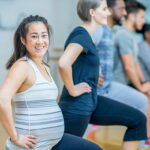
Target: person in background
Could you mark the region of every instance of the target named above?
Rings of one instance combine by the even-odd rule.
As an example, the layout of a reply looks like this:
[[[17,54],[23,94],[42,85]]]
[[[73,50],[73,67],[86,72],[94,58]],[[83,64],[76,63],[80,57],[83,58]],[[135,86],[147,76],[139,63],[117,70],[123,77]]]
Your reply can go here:
[[[142,29],[145,22],[144,13],[145,15],[145,8],[143,5],[136,1],[128,1],[126,4],[127,16],[125,21],[122,27],[114,35],[115,46],[114,59],[114,63],[113,78],[114,80],[123,84],[130,85],[135,88],[139,91],[144,94],[148,97],[148,100],[150,100],[150,82],[147,82],[144,76],[141,68],[138,61],[138,42],[136,36],[136,30],[140,30]],[[150,103],[148,104],[147,119],[147,134],[149,138],[150,136]]]
[[[150,82],[150,58],[149,60],[150,56],[150,24],[146,24],[143,26],[142,33],[143,31],[144,41],[139,43],[139,47],[138,60],[143,73],[145,78],[146,82]],[[145,143],[148,144],[150,145],[150,137],[149,140]]]
[[[101,70],[101,74],[104,76],[103,79],[103,85],[101,85],[98,89],[98,95],[101,95],[112,99],[128,105],[133,107],[139,110],[145,114],[146,114],[147,111],[148,101],[147,97],[142,93],[135,89],[124,84],[114,81],[113,80],[113,73],[114,53],[114,49],[115,49],[113,40],[113,36],[112,34],[118,30],[125,19],[126,13],[125,4],[123,0],[110,0],[112,1],[107,0],[107,2],[109,9],[112,15],[108,17],[108,25],[110,26],[99,26],[93,34],[92,37],[97,49],[100,60],[100,64],[99,69]]]
[[[83,136],[89,122],[96,125],[122,125],[127,127],[122,146],[122,150],[137,150],[139,144],[139,140],[146,139],[146,120],[145,115],[141,112],[133,108],[110,99],[102,96],[97,96],[97,91],[99,72],[99,59],[97,51],[91,37],[94,32],[99,25],[107,25],[107,17],[111,14],[108,10],[106,0],[78,0],[77,10],[78,14],[82,21],[83,21],[81,25],[75,28],[70,34],[66,41],[64,48],[65,50],[58,63],[60,74],[65,85],[63,89],[59,104],[63,112],[65,123],[65,132],[73,134],[79,136]]]
[[[117,81],[124,84],[128,84],[132,83],[135,88],[143,93],[148,93],[150,89],[150,87],[149,83],[144,82],[146,81],[143,74],[138,62],[137,55],[138,57],[138,44],[134,37],[135,37],[135,31],[137,30],[141,30],[145,22],[144,16],[145,8],[143,5],[138,2],[134,1],[129,1],[127,4],[126,8],[127,10],[127,18],[124,23],[122,27],[120,29],[115,35],[115,39],[114,37],[115,43],[115,49],[114,68],[114,74],[113,76],[115,81]]]
[[[150,82],[150,24],[146,24],[143,26],[142,33],[143,31],[144,41],[140,43],[139,44],[139,50],[138,59],[142,70],[146,81]]]
[[[147,96],[134,88],[116,81],[113,81],[113,72],[114,54],[114,50],[115,50],[113,38],[115,37],[116,32],[120,29],[122,24],[124,21],[127,14],[126,11],[125,6],[126,8],[124,1],[122,0],[110,0],[112,1],[107,0],[108,8],[109,6],[109,11],[111,12],[111,16],[108,17],[108,25],[110,26],[99,26],[93,34],[92,37],[97,49],[100,60],[100,64],[99,68],[101,72],[99,73],[103,74],[103,85],[101,85],[98,89],[98,95],[104,96],[112,99],[119,102],[126,104],[139,110],[144,113],[148,118],[147,111],[148,104],[148,100]],[[144,141],[140,142],[143,143],[143,142]]]

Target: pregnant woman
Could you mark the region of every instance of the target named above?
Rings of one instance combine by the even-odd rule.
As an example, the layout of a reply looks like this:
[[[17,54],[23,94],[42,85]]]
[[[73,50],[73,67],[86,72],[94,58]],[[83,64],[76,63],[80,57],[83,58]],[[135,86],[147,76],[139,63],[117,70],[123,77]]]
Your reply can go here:
[[[17,29],[15,33],[14,40],[14,51],[12,56],[9,60],[7,64],[7,68],[9,71],[3,84],[0,90],[0,120],[4,128],[8,134],[10,138],[6,141],[6,150],[51,150],[53,146],[60,142],[59,146],[56,146],[57,150],[101,150],[101,148],[95,144],[82,139],[78,137],[67,134],[64,134],[64,122],[61,110],[56,102],[58,91],[57,87],[52,78],[48,67],[43,61],[43,57],[46,53],[48,49],[49,45],[49,41],[51,37],[50,33],[50,28],[45,18],[38,16],[29,16],[23,20]],[[15,105],[15,125],[13,120],[11,102],[13,98]]]

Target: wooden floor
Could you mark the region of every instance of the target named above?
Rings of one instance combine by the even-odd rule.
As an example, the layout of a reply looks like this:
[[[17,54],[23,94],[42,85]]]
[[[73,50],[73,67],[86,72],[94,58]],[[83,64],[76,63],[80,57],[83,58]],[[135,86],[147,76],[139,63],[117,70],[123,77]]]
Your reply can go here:
[[[101,126],[96,132],[93,139],[92,140],[96,143],[100,145],[103,149],[104,150],[121,150],[121,144],[124,132],[125,132],[126,128],[122,127],[115,126],[111,127],[103,127]],[[7,136],[5,132],[4,131],[0,125],[0,150],[5,150],[5,142],[7,138]],[[150,148],[141,148],[138,150],[150,150]]]
[[[89,141],[90,140],[96,143],[102,147],[103,149],[104,150],[121,150],[121,146],[124,134],[126,130],[126,128],[121,126],[107,126],[103,127],[105,126],[101,126],[93,132],[95,132],[95,135],[94,133],[90,134],[93,135],[89,137]],[[150,150],[150,148],[140,148],[137,150]],[[88,140],[88,137],[87,138]]]

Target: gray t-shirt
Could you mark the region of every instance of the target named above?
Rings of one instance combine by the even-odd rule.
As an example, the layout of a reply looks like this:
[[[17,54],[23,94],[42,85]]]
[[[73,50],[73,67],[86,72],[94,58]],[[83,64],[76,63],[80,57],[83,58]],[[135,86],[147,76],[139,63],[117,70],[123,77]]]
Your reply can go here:
[[[122,26],[119,31],[115,33],[114,38],[115,49],[114,54],[114,65],[113,76],[113,80],[117,81],[124,84],[128,84],[129,83],[129,79],[125,73],[122,62],[121,57],[121,55],[126,54],[132,54],[134,62],[136,61],[138,54],[138,43],[136,39],[136,34],[133,32],[129,31],[126,27]]]
[[[150,81],[150,45],[146,42],[144,41],[140,43],[139,46],[139,53],[138,57],[141,68],[143,72],[144,76],[147,81]]]

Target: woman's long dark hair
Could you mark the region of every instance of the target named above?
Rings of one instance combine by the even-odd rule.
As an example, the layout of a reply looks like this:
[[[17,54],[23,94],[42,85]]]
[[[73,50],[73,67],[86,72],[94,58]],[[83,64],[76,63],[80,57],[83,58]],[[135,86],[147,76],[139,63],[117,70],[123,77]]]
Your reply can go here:
[[[30,16],[23,19],[23,20],[18,27],[14,35],[14,51],[12,55],[9,59],[6,65],[6,68],[9,69],[10,69],[11,66],[20,58],[25,57],[23,56],[28,56],[28,51],[27,51],[25,46],[23,45],[21,41],[21,36],[26,42],[26,35],[27,35],[30,24],[36,22],[41,22],[46,26],[48,33],[49,39],[52,32],[52,30],[47,21],[45,18],[37,15],[35,16],[30,15]]]

